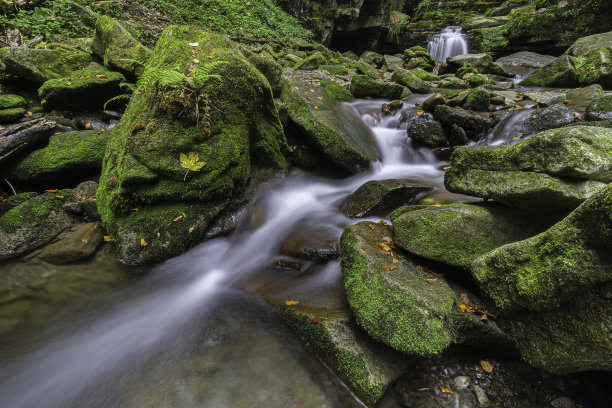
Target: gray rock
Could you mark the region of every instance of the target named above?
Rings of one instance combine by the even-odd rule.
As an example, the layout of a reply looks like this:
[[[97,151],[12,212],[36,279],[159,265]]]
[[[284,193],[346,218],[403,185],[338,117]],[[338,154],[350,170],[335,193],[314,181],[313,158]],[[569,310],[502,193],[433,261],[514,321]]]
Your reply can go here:
[[[416,124],[408,128],[407,133],[408,136],[411,140],[414,147],[424,146],[430,148],[447,147],[450,145],[449,141],[440,123],[436,121],[429,121]]]
[[[279,252],[284,255],[290,256],[315,262],[326,262],[339,258],[339,240],[341,232],[332,227],[321,226],[317,228],[308,227],[300,227],[287,237],[281,246]]]
[[[591,121],[612,120],[612,95],[605,95],[598,98],[589,104],[586,109],[585,114],[585,119]]]
[[[395,70],[391,79],[395,82],[408,88],[413,92],[422,94],[431,92],[426,82],[421,79],[413,72],[402,68],[399,68]]]
[[[93,254],[99,245],[103,242],[104,232],[99,222],[88,223],[76,225],[60,233],[53,241],[46,245],[40,250],[33,253],[28,257],[35,257],[46,262],[57,264],[61,264],[68,263],[86,258]]]
[[[401,98],[408,93],[403,86],[396,84],[386,84],[380,83],[369,77],[364,75],[357,75],[352,77],[350,90],[353,95],[358,98],[364,98],[369,97],[377,99],[385,99],[396,100]]]
[[[461,66],[470,65],[477,69],[479,73],[484,74],[504,75],[504,71],[500,66],[493,62],[493,58],[488,54],[480,53],[482,54],[463,54],[447,58],[448,68],[449,72],[456,72]]]
[[[460,109],[455,109],[449,106],[443,105],[437,105],[434,110],[434,117],[444,125],[449,127],[456,124],[469,133],[468,135],[470,139],[479,137],[484,133],[486,133],[494,126],[488,114],[479,113]]]
[[[454,378],[453,379],[453,385],[457,388],[459,389],[468,387],[471,383],[470,377],[464,376],[458,376]]]
[[[571,101],[572,105],[584,106],[591,102],[595,99],[603,95],[603,88],[598,84],[594,84],[584,87],[584,88],[568,90],[566,96],[567,101]]]
[[[440,93],[436,93],[430,97],[425,100],[422,105],[423,110],[427,111],[428,112],[433,113],[434,109],[437,105],[441,105],[445,103],[445,99],[444,98]]]
[[[567,397],[559,397],[551,401],[550,405],[554,407],[555,408],[575,408],[576,406],[574,402],[570,399]]]
[[[594,50],[600,49],[604,47],[609,47],[612,42],[612,30],[611,32],[601,33],[583,37],[577,40],[568,48],[564,54],[575,57],[584,55]]]
[[[389,55],[384,55],[385,66],[386,66],[388,71],[394,71],[398,68],[402,68],[403,66],[403,59],[395,56]]]
[[[507,75],[513,75],[530,73],[541,67],[542,67],[554,61],[557,57],[539,54],[527,51],[522,51],[497,59],[495,62],[500,65]]]
[[[543,92],[527,92],[523,93],[524,100],[530,100],[535,102],[542,107],[550,106],[556,104],[563,104],[566,100],[566,96],[565,92],[561,91],[547,91]]]
[[[568,106],[558,104],[542,109],[536,109],[530,112],[529,113],[513,137],[526,138],[534,135],[542,131],[552,129],[563,127],[571,124],[575,122],[576,118],[572,110]]]

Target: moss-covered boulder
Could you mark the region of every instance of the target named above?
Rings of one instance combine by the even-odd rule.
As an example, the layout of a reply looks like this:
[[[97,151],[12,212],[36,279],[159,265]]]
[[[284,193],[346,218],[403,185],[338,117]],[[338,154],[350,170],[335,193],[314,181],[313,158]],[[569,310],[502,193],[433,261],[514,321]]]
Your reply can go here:
[[[529,100],[534,102],[540,107],[546,107],[551,106],[557,104],[561,104],[565,103],[567,98],[565,92],[561,90],[554,90],[552,91],[524,92],[523,97],[524,100]]]
[[[25,108],[11,108],[9,109],[4,109],[0,110],[0,123],[10,123],[15,122],[24,117],[27,112]]]
[[[41,85],[48,80],[56,78],[66,77],[72,72],[86,67],[93,61],[92,56],[84,52],[64,46],[54,44],[44,49],[36,49],[21,47],[7,48],[3,54],[2,61],[5,66],[5,72],[21,78]]]
[[[584,55],[594,50],[597,50],[605,47],[609,47],[612,43],[612,31],[610,32],[596,34],[580,38],[573,43],[564,53],[566,55],[575,56],[575,57]]]
[[[117,72],[90,70],[73,71],[69,76],[50,80],[44,83],[38,90],[42,105],[45,110],[62,110],[81,111],[102,109],[108,100],[122,93],[119,85],[126,80],[122,74]]]
[[[441,123],[437,121],[427,121],[412,125],[407,130],[407,135],[411,140],[412,145],[416,147],[424,146],[431,148],[448,147],[450,144],[449,140],[442,127]]]
[[[144,71],[144,65],[151,55],[151,51],[137,40],[117,21],[107,16],[100,16],[96,22],[94,36],[91,48],[93,53],[103,60],[105,66],[112,70],[117,70],[127,75],[134,76],[140,76]]]
[[[243,51],[249,62],[263,74],[268,81],[275,97],[280,95],[281,85],[282,68],[274,59],[272,56],[265,52],[257,53],[246,51],[243,47]]]
[[[426,49],[420,46],[414,46],[405,50],[403,55],[404,63],[404,68],[408,69],[419,68],[428,71],[433,71],[435,64],[435,60],[429,53]]]
[[[296,64],[294,68],[304,70],[311,70],[318,69],[322,65],[327,64],[327,58],[320,52],[314,52],[314,53],[306,57]]]
[[[471,75],[468,79],[468,84],[469,82],[470,87],[474,88],[477,87],[484,85],[487,81],[486,77],[482,75],[476,74],[475,75]]]
[[[305,143],[323,154],[326,159],[337,166],[351,172],[357,172],[368,168],[371,161],[380,160],[380,155],[377,149],[374,136],[369,128],[353,120],[347,120],[342,115],[343,111],[336,105],[340,102],[354,99],[350,92],[336,84],[328,81],[322,81],[320,86],[313,85],[294,78],[285,77],[282,85],[281,99],[286,106],[290,123],[296,127],[305,138]]]
[[[178,254],[204,238],[208,226],[235,193],[243,189],[249,180],[252,163],[281,170],[287,167],[282,153],[287,147],[268,81],[242,54],[233,43],[217,35],[185,26],[173,26],[166,29],[160,38],[143,74],[147,79],[134,93],[124,115],[113,131],[107,147],[97,199],[99,211],[105,226],[117,239],[119,258],[123,263],[138,264],[156,262]],[[174,82],[161,86],[160,78],[175,77]],[[216,77],[203,76],[199,68]],[[194,59],[200,61],[201,67],[195,66]],[[172,222],[182,214],[182,221]],[[188,86],[193,92],[184,90]]]
[[[408,88],[413,92],[422,94],[430,92],[430,89],[426,82],[411,70],[407,70],[402,68],[397,68],[394,72],[391,79],[395,82]]]
[[[418,268],[416,262],[392,248],[390,227],[369,222],[362,222],[346,228],[341,238],[341,263],[345,289],[349,304],[354,312],[358,324],[373,338],[407,354],[422,355],[436,355],[453,343],[489,343],[497,344],[504,341],[504,336],[492,321],[484,321],[474,314],[463,313],[457,305],[461,303],[460,295],[465,290],[451,287],[445,279],[436,276],[427,268]],[[482,304],[474,296],[474,300],[482,308]]]
[[[406,358],[396,351],[374,341],[357,326],[349,310],[341,309],[304,308],[298,305],[281,309],[281,316],[297,334],[308,342],[315,350],[317,354],[359,398],[369,406],[374,406],[380,399],[391,382],[398,378],[407,367],[408,362]]]
[[[2,94],[0,97],[0,110],[16,108],[23,108],[27,106],[27,102],[22,96],[13,94]]]
[[[487,111],[490,103],[490,97],[489,92],[484,89],[480,88],[472,88],[469,92],[466,98],[463,103],[464,108],[473,110],[478,111]]]
[[[612,180],[612,134],[610,129],[580,126],[572,126],[564,128],[545,131],[517,144],[502,146],[461,147],[455,150],[451,158],[451,168],[446,172],[445,185],[448,191],[486,198],[491,198],[506,205],[527,209],[554,210],[572,210]]]
[[[480,54],[463,54],[447,58],[446,62],[448,64],[447,68],[448,72],[456,72],[463,67],[468,65],[476,69],[479,73],[499,75],[505,75],[503,70],[500,65],[496,64],[493,59],[489,54],[482,53]]]
[[[364,75],[357,75],[352,78],[350,87],[350,91],[356,98],[361,98],[369,97],[377,99],[389,99],[394,100],[402,98],[404,95],[410,93],[403,86],[395,84],[384,84],[376,81],[371,78]]]
[[[493,124],[489,114],[485,113],[468,111],[463,109],[456,109],[447,105],[437,105],[434,109],[434,117],[444,125],[449,127],[456,124],[466,131],[471,139],[476,139],[493,127]]]
[[[525,240],[503,246],[475,260],[472,266],[473,274],[485,296],[493,301],[501,321],[524,358],[531,364],[554,373],[563,373],[590,370],[612,370],[612,304],[610,300],[612,254],[609,249],[612,245],[612,185],[608,185],[585,202],[567,217],[543,233]]]
[[[612,95],[605,95],[596,99],[587,106],[585,113],[585,119],[591,121],[595,121],[612,120]]]
[[[102,165],[107,142],[111,132],[92,131],[76,131],[59,133],[51,136],[48,145],[43,148],[28,153],[15,162],[12,166],[7,166],[6,174],[11,180],[27,182],[32,181],[46,181],[56,179],[86,177],[100,172]]]
[[[505,244],[533,236],[543,231],[560,219],[561,215],[547,212],[545,216],[494,204],[450,204],[438,207],[428,206],[409,206],[398,210],[392,214],[392,239],[398,246],[409,252],[432,260],[467,269],[476,258]]]

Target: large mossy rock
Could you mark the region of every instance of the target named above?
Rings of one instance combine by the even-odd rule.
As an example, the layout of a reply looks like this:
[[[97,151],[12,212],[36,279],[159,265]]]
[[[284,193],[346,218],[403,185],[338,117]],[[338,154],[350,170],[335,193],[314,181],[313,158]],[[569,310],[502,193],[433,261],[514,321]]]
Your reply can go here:
[[[445,185],[449,191],[474,196],[493,199],[506,205],[526,209],[553,210],[572,210],[612,180],[612,129],[578,126],[545,131],[517,144],[500,146],[460,147],[451,156],[451,168],[446,172]]]
[[[500,65],[506,74],[507,75],[513,75],[530,73],[554,61],[557,58],[553,56],[539,54],[528,51],[522,51],[497,59],[495,62]]]
[[[605,95],[596,99],[589,104],[586,109],[585,114],[585,120],[596,121],[612,120],[612,95]]]
[[[430,89],[426,82],[419,77],[416,73],[411,70],[407,70],[402,68],[399,68],[394,71],[391,80],[401,85],[407,87],[411,91],[415,93],[425,94],[430,92]]]
[[[53,79],[45,82],[38,90],[42,105],[45,110],[61,110],[82,111],[102,109],[108,100],[122,93],[119,85],[126,80],[121,73],[116,72],[93,70],[82,70],[73,72],[68,77]]]
[[[208,226],[235,194],[245,187],[250,178],[252,163],[284,171],[286,164],[282,151],[286,150],[286,143],[268,82],[230,41],[217,35],[185,26],[173,26],[166,29],[160,38],[143,74],[152,78],[136,90],[122,119],[113,130],[107,149],[98,194],[98,206],[104,225],[117,240],[120,261],[129,264],[140,264],[156,262],[178,254],[204,238]],[[165,88],[162,93],[155,78],[169,70],[179,73],[179,79],[193,71],[194,58],[209,66],[217,76],[208,79],[198,93],[183,95],[183,83],[178,83],[175,88]],[[205,165],[197,171],[189,171],[181,166],[180,155],[196,158]],[[183,214],[183,221],[172,221]]]
[[[417,263],[391,248],[391,232],[388,226],[367,222],[362,222],[345,228],[341,240],[341,263],[345,289],[349,304],[354,312],[358,324],[373,338],[407,354],[427,356],[437,354],[453,343],[499,344],[504,342],[504,336],[493,322],[481,320],[479,316],[462,312],[459,308],[461,289],[451,287],[444,278],[438,278],[425,268],[417,268]]]
[[[350,92],[357,98],[362,98],[369,97],[377,99],[385,99],[396,100],[402,98],[404,95],[410,93],[403,86],[396,84],[386,84],[380,83],[369,77],[364,75],[357,75],[352,78],[350,88]]]
[[[282,317],[295,332],[312,346],[320,357],[349,387],[364,402],[369,406],[374,406],[382,397],[388,386],[401,375],[408,365],[407,358],[399,353],[374,341],[356,325],[349,309],[336,309],[306,308],[299,306],[292,306],[281,310]]]
[[[472,266],[473,274],[485,296],[493,301],[502,323],[524,358],[531,364],[555,373],[563,373],[590,370],[608,370],[612,369],[612,280],[612,251],[612,185],[609,185],[586,201],[567,217],[543,233],[525,240],[503,246],[475,260]]]
[[[391,215],[393,240],[397,245],[410,253],[436,261],[467,269],[476,258],[502,245],[536,235],[549,227],[562,216],[554,213],[542,214],[524,211],[494,204],[450,204],[437,207],[429,206],[410,206],[399,209]]]
[[[336,105],[341,102],[354,99],[349,91],[334,83],[327,81],[322,81],[320,86],[310,84],[297,79],[284,77],[282,85],[281,100],[286,105],[289,121],[306,137],[306,143],[310,144],[333,164],[350,172],[357,172],[367,169],[371,161],[379,160],[381,156],[378,151],[374,136],[370,129],[353,118],[342,116],[345,112]]]
[[[609,47],[612,43],[612,31],[610,32],[596,34],[580,38],[573,43],[566,51],[564,54],[577,57],[584,55],[594,50],[597,50],[605,47]]]
[[[5,66],[5,72],[26,80],[42,85],[45,82],[51,79],[66,77],[74,71],[86,68],[93,61],[92,56],[84,52],[64,46],[52,44],[48,49],[35,49],[23,47],[19,47],[7,48],[3,54],[2,61]]]
[[[126,75],[139,76],[144,72],[144,65],[151,55],[151,51],[137,40],[120,24],[115,20],[107,16],[100,16],[96,22],[95,31],[93,41],[91,46],[93,53],[102,59],[105,66],[110,69],[120,71]]]
[[[480,53],[482,54],[463,54],[447,58],[448,72],[456,72],[462,67],[469,65],[474,68],[480,73],[484,74],[505,75],[505,74],[501,66],[493,62],[493,58],[488,54]]]
[[[23,182],[36,181],[43,181],[66,178],[77,178],[99,173],[102,167],[106,146],[110,132],[90,131],[75,131],[59,133],[51,136],[48,145],[43,148],[28,153],[6,169],[6,175],[12,180]]]

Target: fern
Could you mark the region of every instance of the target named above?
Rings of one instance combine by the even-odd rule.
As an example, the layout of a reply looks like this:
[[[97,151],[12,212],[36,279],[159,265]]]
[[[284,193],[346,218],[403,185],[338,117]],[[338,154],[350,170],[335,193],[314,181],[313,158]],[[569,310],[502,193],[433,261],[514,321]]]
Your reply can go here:
[[[129,94],[120,94],[106,101],[104,105],[103,104],[103,109],[107,109],[107,105],[112,102],[115,101],[127,99],[128,101],[131,97],[131,95]]]

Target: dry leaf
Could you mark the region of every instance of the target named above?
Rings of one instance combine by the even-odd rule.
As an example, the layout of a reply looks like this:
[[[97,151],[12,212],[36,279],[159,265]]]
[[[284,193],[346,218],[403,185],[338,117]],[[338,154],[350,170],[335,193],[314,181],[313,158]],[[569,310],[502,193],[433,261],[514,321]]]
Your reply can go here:
[[[388,272],[393,271],[397,269],[397,266],[387,265],[383,265],[383,270]]]
[[[92,128],[91,127],[91,125],[92,124],[89,123],[85,124],[85,128],[88,129]]]
[[[115,240],[112,236],[108,235],[105,235],[104,237],[104,241],[107,242],[115,241]]]
[[[324,321],[326,319],[322,318],[313,318],[311,319],[313,323],[319,323]]]
[[[314,106],[314,109],[317,110],[319,109],[318,106]]]
[[[469,309],[467,305],[463,304],[459,304],[458,307],[459,307],[461,311],[465,313],[469,311]]]
[[[484,372],[491,373],[493,370],[493,364],[489,362],[486,360],[480,360],[480,367]]]
[[[148,243],[144,238],[141,238],[140,242],[141,246],[145,246],[149,244]]]
[[[422,265],[418,265],[417,264],[416,269],[420,270],[424,272],[431,272],[431,270],[427,267]]]
[[[94,76],[98,77],[96,78],[102,79],[106,79],[107,77],[106,75],[98,74]]]
[[[393,263],[395,264],[399,262],[397,259],[393,259]]]
[[[438,279],[426,279],[426,283],[427,282],[430,284],[434,284],[437,280]]]
[[[299,304],[299,301],[295,300],[287,300],[285,303],[286,306],[291,306]]]
[[[58,191],[58,189],[47,189],[49,190],[44,190],[45,192],[54,193]]]
[[[440,389],[442,393],[453,395],[453,391],[448,388],[444,386],[440,386]]]
[[[379,252],[384,255],[392,255],[392,251],[390,247],[387,244],[383,243],[380,243],[376,244],[376,247]]]
[[[64,198],[64,196],[62,195],[57,195],[54,197],[59,198]]]
[[[367,226],[372,230],[376,229],[375,228],[375,226],[371,224]]]
[[[173,219],[173,223],[174,221],[175,223],[183,220],[184,216],[183,218],[183,215],[180,215]]]
[[[415,113],[419,116],[423,115],[424,112],[422,111],[418,111]]]
[[[377,223],[384,226],[388,226],[389,225],[386,221],[382,220],[381,220]]]

